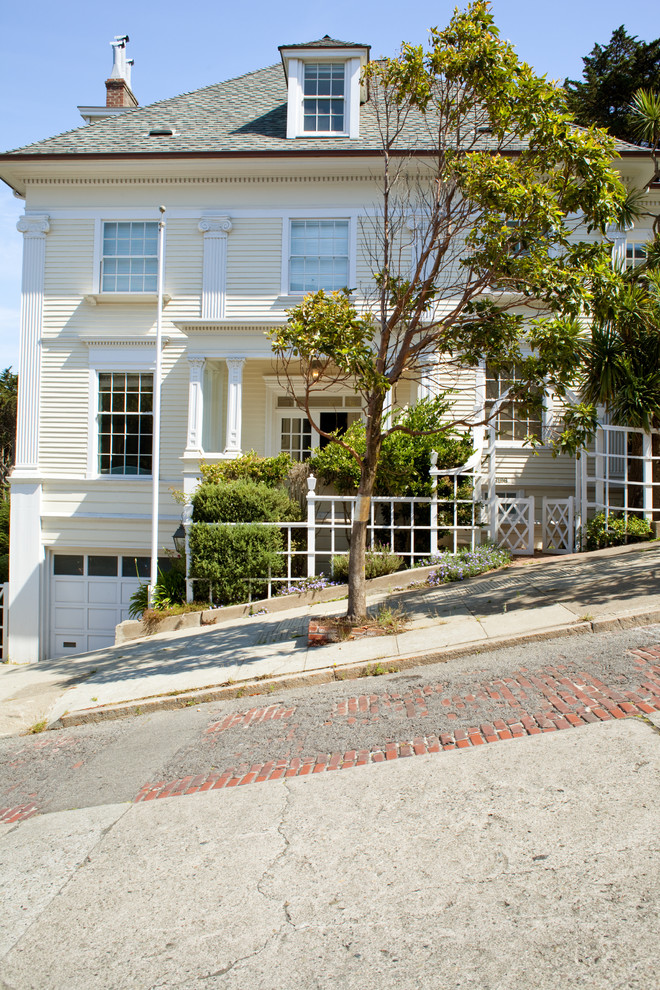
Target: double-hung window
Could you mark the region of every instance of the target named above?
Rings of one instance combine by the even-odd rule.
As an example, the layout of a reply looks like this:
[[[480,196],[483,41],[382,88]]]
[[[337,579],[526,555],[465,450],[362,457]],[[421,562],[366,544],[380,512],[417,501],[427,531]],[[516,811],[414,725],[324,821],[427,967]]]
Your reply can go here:
[[[349,220],[291,220],[290,235],[289,280],[289,293],[304,293],[325,290],[338,290],[348,287],[349,275]]]
[[[153,376],[150,372],[99,373],[98,382],[98,470],[100,475],[150,475],[152,470],[153,420]]]
[[[626,245],[626,252],[625,267],[628,268],[636,267],[645,263],[647,259],[647,249],[645,244],[632,242],[628,241]]]
[[[345,78],[346,72],[344,63],[313,63],[305,62],[304,67],[303,90],[303,132],[308,133],[343,133],[345,129]]]
[[[113,222],[103,223],[103,240],[101,278],[101,291],[105,293],[122,292],[157,292],[158,254],[158,223],[153,221],[139,222]]]
[[[515,388],[520,379],[515,366],[495,371],[487,365],[486,370],[486,416],[490,425],[495,427],[498,440],[523,442],[530,435],[542,439],[542,397],[539,391],[536,402],[531,409],[529,404],[525,405],[514,397],[504,399],[493,417],[492,413],[495,403]]]

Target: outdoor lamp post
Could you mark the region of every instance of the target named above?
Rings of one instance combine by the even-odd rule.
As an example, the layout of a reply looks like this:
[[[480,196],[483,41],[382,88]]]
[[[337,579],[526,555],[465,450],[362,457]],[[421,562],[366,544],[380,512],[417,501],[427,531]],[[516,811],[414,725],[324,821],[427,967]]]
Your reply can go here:
[[[179,523],[179,525],[174,533],[172,538],[175,549],[177,553],[180,557],[184,557],[186,550],[186,535],[184,527],[182,523]]]

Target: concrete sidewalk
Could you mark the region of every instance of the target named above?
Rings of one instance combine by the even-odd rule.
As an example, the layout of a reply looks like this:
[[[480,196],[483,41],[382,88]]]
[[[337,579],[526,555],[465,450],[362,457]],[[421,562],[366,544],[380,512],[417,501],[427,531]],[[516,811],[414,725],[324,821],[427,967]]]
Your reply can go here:
[[[659,736],[652,725],[626,718],[574,732],[558,732],[510,742],[261,785],[258,794],[242,787],[147,803],[106,805],[37,816],[17,825],[0,827],[0,871],[5,896],[0,924],[0,986],[18,990],[176,990],[315,990],[432,990],[452,987],[473,990],[526,986],[539,990],[657,988]]]
[[[461,652],[491,649],[530,639],[603,630],[624,623],[635,625],[660,621],[660,544],[653,543],[546,561],[531,561],[485,576],[435,588],[379,591],[369,596],[369,608],[376,608],[385,601],[406,611],[410,620],[405,633],[314,647],[307,647],[307,623],[311,615],[342,614],[345,601],[324,602],[222,622],[210,627],[160,635],[89,654],[25,666],[0,666],[0,735],[24,731],[40,719],[68,724],[124,713],[124,704],[145,711],[154,706],[178,707],[186,702],[174,695],[224,686],[223,693],[266,692],[279,682],[289,685],[303,678],[329,679],[359,671],[366,665],[406,666],[446,659]]]

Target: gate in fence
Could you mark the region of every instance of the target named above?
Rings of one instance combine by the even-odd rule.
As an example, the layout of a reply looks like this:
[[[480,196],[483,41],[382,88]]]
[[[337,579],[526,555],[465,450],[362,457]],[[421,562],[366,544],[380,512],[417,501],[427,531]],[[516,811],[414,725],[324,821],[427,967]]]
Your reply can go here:
[[[574,519],[574,498],[570,497],[563,499],[544,497],[542,504],[542,522],[543,548],[544,552],[552,554],[570,554],[574,552],[574,538],[575,534]]]
[[[534,496],[524,498],[512,497],[496,497],[491,504],[491,540],[515,555],[534,555]]]

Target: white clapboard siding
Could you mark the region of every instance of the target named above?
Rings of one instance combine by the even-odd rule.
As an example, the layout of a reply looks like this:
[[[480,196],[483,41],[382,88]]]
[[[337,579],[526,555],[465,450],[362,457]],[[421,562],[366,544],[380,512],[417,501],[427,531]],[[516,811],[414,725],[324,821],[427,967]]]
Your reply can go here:
[[[226,307],[227,317],[245,318],[254,317],[266,317],[272,315],[272,308],[281,290],[282,221],[278,218],[239,218],[234,222],[232,230],[228,236],[227,265],[227,300]]]

